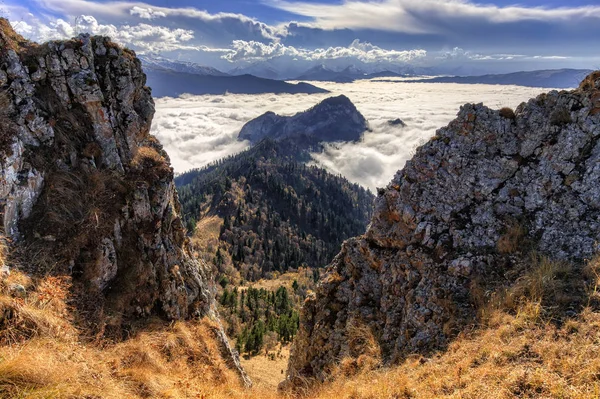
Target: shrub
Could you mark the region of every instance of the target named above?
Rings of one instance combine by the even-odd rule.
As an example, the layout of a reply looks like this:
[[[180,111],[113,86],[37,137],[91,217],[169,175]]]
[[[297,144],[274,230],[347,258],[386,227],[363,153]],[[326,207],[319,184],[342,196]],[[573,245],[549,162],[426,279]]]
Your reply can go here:
[[[155,148],[148,146],[138,148],[131,162],[131,169],[146,180],[161,180],[170,177],[172,174],[172,170],[165,157],[158,152]]]
[[[501,116],[508,119],[514,120],[517,118],[513,109],[509,107],[504,107],[499,110],[500,117]]]
[[[497,243],[497,249],[499,253],[506,254],[512,254],[516,252],[523,247],[523,240],[527,234],[527,230],[523,226],[516,222],[509,223],[505,232],[500,238]]]

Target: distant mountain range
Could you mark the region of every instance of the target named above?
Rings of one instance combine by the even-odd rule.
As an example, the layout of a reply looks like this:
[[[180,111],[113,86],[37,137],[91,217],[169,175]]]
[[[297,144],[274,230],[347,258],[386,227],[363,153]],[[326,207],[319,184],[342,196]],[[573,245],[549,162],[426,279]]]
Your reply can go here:
[[[527,71],[504,74],[492,74],[477,76],[456,76],[440,77],[417,80],[412,82],[439,83],[483,84],[504,85],[515,85],[531,87],[556,88],[573,88],[578,86],[580,81],[591,72],[591,70],[571,69],[560,69],[556,70],[549,70]]]
[[[287,93],[291,94],[302,93],[310,94],[327,93],[328,91],[307,83],[300,83],[294,84],[279,80],[263,78],[248,74],[233,76],[211,67],[205,66],[190,62],[170,60],[162,57],[150,56],[140,56],[147,78],[147,85],[152,88],[153,97],[176,97],[185,93],[198,95],[211,94],[216,95],[228,93],[239,94]]]
[[[400,77],[407,76],[394,72],[385,70],[369,74],[363,70],[352,65],[340,71],[334,71],[321,64],[310,69],[301,75],[291,80],[326,81],[341,83],[350,83],[359,79],[368,79],[384,77]]]
[[[252,75],[228,76],[203,75],[191,73],[185,73],[167,69],[150,68],[146,67],[145,72],[147,76],[147,85],[152,88],[153,97],[176,97],[185,93],[198,95],[209,94],[217,95],[227,93],[240,94],[287,93],[291,94],[302,93],[312,94],[319,93],[327,93],[328,91],[307,83],[300,83],[294,84],[283,81],[260,78]]]
[[[230,76],[226,73],[222,72],[215,68],[191,62],[176,60],[170,60],[163,57],[142,55],[138,57],[142,62],[144,69],[170,70],[176,72],[195,74],[209,76]]]
[[[267,79],[282,80],[281,73],[275,69],[265,65],[257,64],[253,64],[246,66],[239,66],[229,71],[229,74],[234,76],[241,75],[249,74],[255,76]]]
[[[276,66],[263,62],[236,67],[225,73],[215,68],[185,61],[177,61],[155,56],[140,56],[151,87],[155,96],[177,96],[184,93],[197,94],[222,94],[226,92],[242,94],[281,93],[323,93],[328,91],[309,84],[296,85],[285,83],[284,80],[305,81],[325,81],[341,83],[349,83],[361,79],[379,79],[384,82],[386,77],[431,76],[438,74],[434,68],[413,68],[409,67],[397,68],[393,71],[384,69],[385,65],[373,66],[367,69],[351,65],[339,70],[322,64],[313,67],[300,74],[295,75],[289,71],[278,70]],[[524,71],[504,74],[489,74],[473,76],[453,76],[425,77],[411,82],[512,85],[551,88],[569,88],[576,87],[583,77],[589,74],[592,70],[574,69],[555,69],[549,70]],[[211,79],[217,76],[221,79]]]
[[[368,128],[368,124],[365,118],[356,108],[347,96],[342,95],[328,98],[306,111],[298,113],[292,116],[281,116],[272,112],[268,112],[246,123],[241,130],[238,137],[241,140],[248,140],[252,143],[256,143],[266,138],[280,140],[296,136],[307,136],[309,142],[318,142],[353,141],[359,140]]]

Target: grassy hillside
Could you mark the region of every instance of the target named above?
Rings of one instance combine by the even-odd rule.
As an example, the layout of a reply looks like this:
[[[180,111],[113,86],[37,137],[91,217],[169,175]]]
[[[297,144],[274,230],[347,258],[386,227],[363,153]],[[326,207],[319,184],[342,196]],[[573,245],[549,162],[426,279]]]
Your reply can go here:
[[[480,319],[469,329],[460,334],[445,350],[427,357],[413,355],[395,367],[381,368],[378,362],[379,351],[368,331],[357,327],[352,343],[369,347],[368,353],[357,359],[342,359],[331,380],[318,386],[308,382],[296,392],[277,392],[273,386],[282,376],[282,359],[256,358],[244,362],[258,381],[254,388],[245,389],[223,361],[217,343],[212,338],[216,325],[208,319],[168,324],[155,319],[137,326],[126,340],[116,343],[82,334],[73,324],[75,310],[70,307],[69,279],[53,277],[30,278],[14,269],[0,280],[0,398],[272,398],[295,397],[333,399],[349,398],[597,398],[600,393],[600,296],[599,292],[600,260],[591,261],[583,270],[535,256],[515,284],[485,294],[479,309]],[[584,310],[574,312],[563,306],[579,294]],[[7,261],[2,257],[1,266]]]

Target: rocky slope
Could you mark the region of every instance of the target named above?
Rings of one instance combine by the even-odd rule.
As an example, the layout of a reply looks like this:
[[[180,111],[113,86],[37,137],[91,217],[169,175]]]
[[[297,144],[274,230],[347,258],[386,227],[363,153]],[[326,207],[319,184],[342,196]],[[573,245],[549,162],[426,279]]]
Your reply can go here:
[[[167,319],[181,319],[207,315],[216,318],[210,267],[191,258],[180,214],[180,208],[167,155],[149,131],[154,111],[154,104],[140,62],[131,51],[119,48],[107,38],[82,35],[72,40],[39,45],[28,42],[14,32],[6,20],[0,18],[0,90],[2,102],[0,177],[0,200],[4,230],[13,240],[23,269],[31,274],[73,275],[73,301],[82,326],[92,333],[121,337],[135,321],[155,314]],[[223,333],[221,339],[225,351],[229,350]]]
[[[576,91],[548,92],[520,105],[514,113],[510,110],[495,111],[482,105],[468,104],[462,107],[456,120],[438,131],[435,137],[417,150],[416,154],[395,177],[388,187],[378,193],[374,217],[365,235],[347,241],[321,280],[315,296],[306,302],[301,317],[301,330],[292,353],[288,374],[293,381],[298,376],[324,379],[339,358],[359,356],[365,349],[357,332],[368,330],[379,344],[384,362],[395,362],[410,353],[423,352],[442,347],[466,325],[475,321],[475,287],[488,287],[511,277],[511,271],[525,262],[515,247],[524,244],[552,258],[569,261],[574,267],[597,252],[600,233],[600,71],[588,76]],[[573,302],[572,311],[577,312],[579,304]]]
[[[327,98],[308,110],[289,117],[278,115],[272,112],[268,112],[246,123],[241,130],[238,136],[239,140],[248,140],[252,143],[256,143],[265,138],[270,138],[274,140],[281,140],[287,138],[304,135],[315,139],[319,142],[352,141],[359,140],[368,126],[367,122],[363,116],[345,95]]]

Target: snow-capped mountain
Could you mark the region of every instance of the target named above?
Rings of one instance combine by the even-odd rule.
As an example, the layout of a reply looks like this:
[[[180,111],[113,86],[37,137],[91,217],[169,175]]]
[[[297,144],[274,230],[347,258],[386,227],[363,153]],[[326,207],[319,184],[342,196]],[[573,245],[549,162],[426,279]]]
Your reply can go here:
[[[322,81],[328,81],[340,83],[348,83],[353,82],[355,78],[346,74],[342,72],[337,72],[332,70],[328,68],[324,65],[320,64],[308,70],[301,75],[296,77],[294,80]]]
[[[245,75],[247,74],[267,79],[281,79],[281,73],[275,69],[264,63],[256,63],[252,64],[243,66],[239,66],[229,71],[229,74],[234,76]]]
[[[196,63],[185,61],[178,61],[172,60],[158,56],[146,55],[140,55],[139,57],[145,69],[153,68],[154,69],[165,69],[177,72],[194,74],[206,76],[227,76],[229,75],[215,68],[201,65]]]

